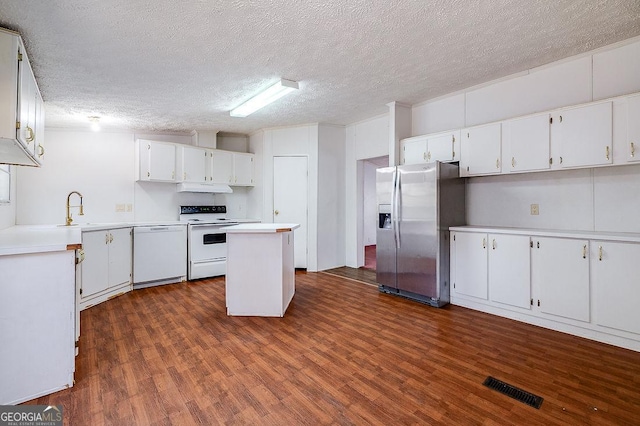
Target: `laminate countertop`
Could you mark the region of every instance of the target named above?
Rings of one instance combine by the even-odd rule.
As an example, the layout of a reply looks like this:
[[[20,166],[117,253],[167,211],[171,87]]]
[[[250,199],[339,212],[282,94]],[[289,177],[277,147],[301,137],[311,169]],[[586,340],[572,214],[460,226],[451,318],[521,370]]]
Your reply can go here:
[[[228,234],[239,233],[266,233],[289,232],[296,229],[300,227],[300,224],[289,223],[248,223],[244,224],[239,224],[223,228]]]

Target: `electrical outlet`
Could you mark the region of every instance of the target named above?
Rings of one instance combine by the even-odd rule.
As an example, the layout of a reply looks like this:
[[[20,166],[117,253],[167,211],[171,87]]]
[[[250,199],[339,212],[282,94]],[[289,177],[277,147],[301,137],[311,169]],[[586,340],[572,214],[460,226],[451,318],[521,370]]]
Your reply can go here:
[[[115,211],[118,212],[124,212],[125,210],[125,205],[123,204],[116,204]]]
[[[539,215],[539,205],[537,204],[531,204],[530,207],[530,214],[533,215]]]
[[[126,207],[126,211],[128,212],[132,212],[132,204],[127,204]]]

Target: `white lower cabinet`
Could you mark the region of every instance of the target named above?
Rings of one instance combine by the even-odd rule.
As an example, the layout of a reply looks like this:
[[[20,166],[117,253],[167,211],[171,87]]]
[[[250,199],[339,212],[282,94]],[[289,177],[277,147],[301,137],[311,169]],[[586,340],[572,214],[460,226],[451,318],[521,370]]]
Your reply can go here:
[[[453,241],[452,248],[455,259],[455,269],[453,272],[455,279],[453,283],[453,291],[457,294],[487,300],[488,296],[487,243],[487,234],[483,233],[461,232],[455,232],[452,237]]]
[[[597,325],[633,333],[640,334],[640,244],[606,241],[591,241],[592,246],[591,261],[591,268],[594,297],[594,320]]]
[[[589,242],[584,240],[544,237],[534,237],[531,255],[531,277],[532,287],[536,292],[534,303],[542,313],[588,322],[590,318],[589,260],[588,258]]]
[[[101,302],[117,294],[131,290],[132,256],[132,247],[131,228],[116,229],[96,231],[86,231],[82,233],[82,242],[84,254],[84,260],[78,265],[81,278],[79,282],[79,302],[80,310]]]
[[[491,301],[526,309],[530,309],[531,287],[529,274],[530,270],[530,240],[529,236],[497,234],[489,234],[490,247],[488,259],[489,279],[489,292]]]
[[[543,232],[532,230],[468,227],[453,227],[452,232],[451,257],[451,271],[452,282],[451,303],[623,347],[640,351],[640,249],[640,237],[607,236],[618,241],[592,239],[603,234],[570,232]]]

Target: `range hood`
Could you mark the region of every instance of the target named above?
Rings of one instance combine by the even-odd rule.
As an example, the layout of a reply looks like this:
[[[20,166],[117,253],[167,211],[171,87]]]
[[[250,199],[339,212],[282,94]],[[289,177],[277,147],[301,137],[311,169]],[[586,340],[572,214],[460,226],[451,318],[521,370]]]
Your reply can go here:
[[[177,187],[177,192],[185,192],[208,193],[232,193],[233,191],[230,186],[223,184],[212,184],[190,183],[179,183]]]

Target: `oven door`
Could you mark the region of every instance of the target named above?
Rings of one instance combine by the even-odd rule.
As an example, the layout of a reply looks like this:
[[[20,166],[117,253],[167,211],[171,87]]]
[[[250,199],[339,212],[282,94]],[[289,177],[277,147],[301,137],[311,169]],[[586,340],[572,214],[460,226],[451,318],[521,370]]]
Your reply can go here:
[[[188,279],[196,279],[222,275],[226,275],[226,257],[227,253],[226,236],[226,232],[221,229],[226,225],[189,225],[188,252]]]

